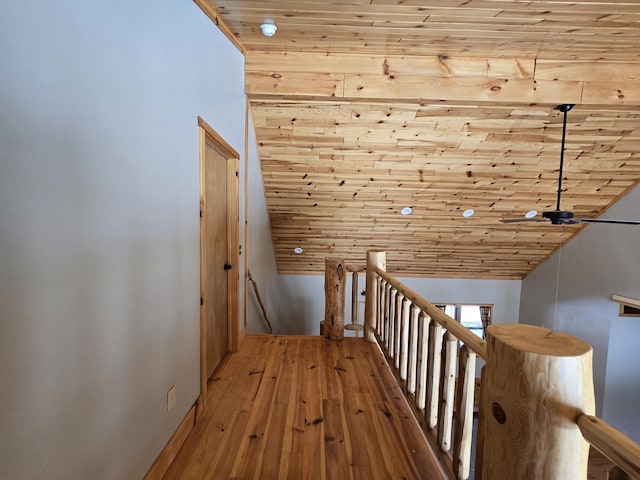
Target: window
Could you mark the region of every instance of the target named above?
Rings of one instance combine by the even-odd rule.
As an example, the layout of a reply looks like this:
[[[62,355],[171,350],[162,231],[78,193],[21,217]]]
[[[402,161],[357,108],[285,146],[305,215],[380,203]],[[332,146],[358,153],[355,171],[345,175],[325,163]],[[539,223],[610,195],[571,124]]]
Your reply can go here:
[[[640,300],[620,295],[613,294],[611,298],[613,301],[619,304],[619,316],[624,317],[640,317]]]
[[[453,318],[481,338],[485,338],[485,329],[492,323],[493,305],[488,305],[484,304],[480,305],[454,304],[436,304],[436,306],[444,311],[448,315]]]

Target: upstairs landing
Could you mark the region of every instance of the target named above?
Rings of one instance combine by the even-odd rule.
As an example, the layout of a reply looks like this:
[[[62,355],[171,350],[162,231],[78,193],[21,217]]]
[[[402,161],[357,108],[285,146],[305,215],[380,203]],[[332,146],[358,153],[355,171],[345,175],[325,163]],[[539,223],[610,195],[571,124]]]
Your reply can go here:
[[[229,353],[211,379],[207,406],[164,479],[330,479],[422,479],[437,480],[445,477],[402,395],[377,346],[361,339],[347,338],[340,342],[333,342],[322,337],[282,336],[249,336],[244,339],[239,353]]]

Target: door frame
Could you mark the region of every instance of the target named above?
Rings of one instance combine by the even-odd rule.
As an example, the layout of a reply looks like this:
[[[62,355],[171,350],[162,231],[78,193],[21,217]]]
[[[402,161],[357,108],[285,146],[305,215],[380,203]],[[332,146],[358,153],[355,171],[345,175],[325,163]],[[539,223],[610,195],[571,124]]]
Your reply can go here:
[[[207,385],[208,379],[207,370],[207,336],[206,313],[207,300],[205,294],[207,282],[205,265],[206,257],[205,243],[206,235],[205,211],[207,207],[205,203],[205,171],[206,147],[207,135],[211,139],[217,152],[227,160],[227,234],[228,238],[227,247],[227,261],[232,267],[228,272],[227,320],[228,334],[227,343],[229,352],[237,351],[239,343],[239,272],[240,263],[239,254],[239,181],[238,177],[240,156],[204,119],[198,117],[199,136],[200,208],[200,296],[201,300],[200,317],[200,376],[201,394],[198,402],[203,409],[206,403]]]

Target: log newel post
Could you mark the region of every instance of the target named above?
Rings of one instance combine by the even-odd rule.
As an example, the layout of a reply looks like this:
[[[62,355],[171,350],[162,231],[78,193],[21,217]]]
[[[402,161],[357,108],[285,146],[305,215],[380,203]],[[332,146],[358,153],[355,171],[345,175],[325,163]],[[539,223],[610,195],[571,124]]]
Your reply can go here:
[[[570,335],[524,324],[500,324],[488,327],[487,361],[483,375],[481,410],[484,432],[482,470],[481,479],[494,480],[509,478],[546,479],[586,479],[589,446],[575,422],[581,412],[593,414],[595,408],[592,369],[592,349],[588,344]]]
[[[344,260],[336,258],[325,258],[325,306],[324,329],[324,335],[331,340],[342,340],[344,337],[344,319],[345,303],[346,273]]]
[[[378,295],[378,290],[376,287],[376,278],[374,270],[376,267],[386,271],[386,251],[374,250],[368,250],[367,255],[366,282],[366,297],[365,306],[364,329],[364,338],[371,342],[375,342],[375,333],[378,327],[376,313],[377,309]]]

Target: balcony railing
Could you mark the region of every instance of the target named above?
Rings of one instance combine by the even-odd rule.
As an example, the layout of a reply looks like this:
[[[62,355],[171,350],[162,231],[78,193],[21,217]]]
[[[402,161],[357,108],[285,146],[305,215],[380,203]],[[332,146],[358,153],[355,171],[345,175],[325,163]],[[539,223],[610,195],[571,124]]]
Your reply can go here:
[[[527,325],[495,325],[488,328],[488,342],[480,338],[386,272],[386,253],[372,250],[367,255],[366,276],[367,280],[364,331],[366,340],[378,342],[428,440],[434,448],[450,478],[467,479],[471,476],[472,446],[476,447],[474,479],[494,480],[507,478],[586,479],[589,445],[595,447],[633,478],[640,478],[640,446],[593,415],[594,404],[590,346],[580,340],[565,334]],[[327,297],[334,291],[344,293],[345,271],[344,262],[331,262],[332,277],[325,284]],[[328,301],[325,322],[343,321],[338,303]],[[485,362],[479,381],[476,377],[477,358]]]

